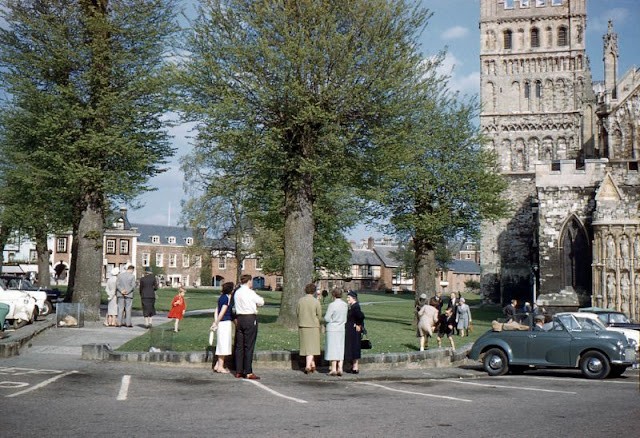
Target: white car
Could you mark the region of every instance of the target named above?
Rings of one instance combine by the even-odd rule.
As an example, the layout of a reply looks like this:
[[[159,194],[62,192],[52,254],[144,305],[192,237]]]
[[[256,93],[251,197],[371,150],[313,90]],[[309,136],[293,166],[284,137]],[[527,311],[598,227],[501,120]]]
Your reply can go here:
[[[6,317],[6,322],[17,328],[29,323],[31,323],[37,318],[38,310],[35,299],[27,293],[15,290],[7,290],[0,286],[0,302],[7,304],[10,308],[9,312]]]
[[[8,281],[4,279],[0,279],[0,285],[4,290],[13,291],[18,291],[26,293],[34,299],[38,310],[37,314],[35,318],[36,320],[38,315],[46,316],[52,312],[52,306],[45,291],[39,290],[32,290],[20,289],[18,284],[14,281]]]
[[[617,327],[606,326],[600,319],[597,314],[588,312],[564,312],[557,315],[565,314],[569,314],[574,316],[580,324],[587,324],[596,329],[602,330],[615,331],[624,334],[630,343],[638,350],[640,347],[640,331]]]

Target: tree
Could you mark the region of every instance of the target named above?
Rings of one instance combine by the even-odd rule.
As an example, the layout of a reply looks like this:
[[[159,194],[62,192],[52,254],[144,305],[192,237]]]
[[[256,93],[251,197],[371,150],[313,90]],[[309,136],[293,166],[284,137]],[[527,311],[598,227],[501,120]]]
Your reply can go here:
[[[208,143],[212,154],[229,154],[240,161],[252,184],[248,189],[253,202],[259,201],[270,217],[280,217],[283,251],[283,292],[278,322],[290,327],[296,327],[295,305],[304,288],[314,278],[315,240],[321,230],[328,240],[353,224],[341,222],[345,217],[328,214],[328,205],[322,201],[337,193],[353,196],[348,189],[358,185],[360,175],[369,171],[369,152],[378,146],[379,135],[396,136],[391,128],[406,110],[409,96],[419,80],[424,65],[416,49],[418,33],[427,22],[428,13],[401,0],[362,0],[340,1],[312,0],[255,0],[203,0],[186,48],[191,55],[183,67],[185,110],[188,119],[197,123],[199,140]],[[319,228],[318,218],[327,220]]]
[[[67,200],[65,208],[71,211],[75,239],[72,270],[73,301],[85,303],[86,319],[99,319],[102,261],[102,240],[105,211],[110,200],[129,200],[148,189],[146,181],[163,170],[162,166],[173,152],[162,119],[170,104],[165,68],[169,40],[176,29],[173,21],[175,0],[22,0],[4,1],[0,10],[6,25],[0,29],[0,55],[2,83],[7,98],[3,105],[5,130],[18,129],[8,120],[20,118],[34,121],[38,134],[28,146],[12,145],[30,157],[35,170],[53,169],[60,174],[53,191],[47,195]],[[41,167],[37,163],[37,157],[43,158]],[[19,133],[15,132],[10,137],[17,139]]]
[[[372,216],[389,221],[383,228],[388,232],[411,240],[414,253],[414,284],[416,293],[428,293],[437,291],[436,277],[437,261],[445,262],[449,256],[445,241],[461,235],[474,235],[482,219],[494,219],[504,216],[509,204],[501,195],[507,184],[497,171],[497,162],[495,156],[482,147],[484,141],[475,123],[478,107],[474,98],[466,102],[448,91],[446,78],[440,78],[424,97],[421,104],[413,108],[414,114],[404,121],[406,136],[404,142],[380,151],[378,172],[373,176],[367,196],[374,200],[370,205]],[[393,156],[393,166],[384,166],[389,160]]]

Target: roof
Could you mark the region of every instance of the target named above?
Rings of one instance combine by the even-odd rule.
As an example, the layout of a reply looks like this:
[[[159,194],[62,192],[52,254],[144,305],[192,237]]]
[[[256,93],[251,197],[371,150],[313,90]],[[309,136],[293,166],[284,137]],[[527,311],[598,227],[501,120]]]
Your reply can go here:
[[[168,237],[175,237],[175,245],[186,245],[186,239],[190,238],[194,239],[195,237],[193,230],[182,226],[168,226],[144,224],[132,224],[132,227],[137,228],[140,235],[138,238],[138,242],[152,244],[151,236],[160,236],[160,244],[168,244]]]
[[[454,259],[447,264],[447,269],[458,274],[475,274],[480,275],[480,266],[476,262],[469,260],[462,260]]]
[[[398,246],[377,246],[373,248],[375,252],[385,266],[391,268],[395,268],[401,265],[401,264],[396,257],[396,254],[398,250]]]
[[[351,265],[361,265],[378,266],[382,265],[382,261],[376,254],[374,251],[366,249],[355,249],[351,251],[351,259],[350,261]]]

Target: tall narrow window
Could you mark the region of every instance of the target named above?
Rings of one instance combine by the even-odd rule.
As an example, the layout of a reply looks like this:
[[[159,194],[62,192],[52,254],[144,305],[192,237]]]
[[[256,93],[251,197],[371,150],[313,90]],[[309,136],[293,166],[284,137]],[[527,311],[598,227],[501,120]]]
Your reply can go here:
[[[536,81],[536,98],[538,98],[538,99],[542,97],[542,85],[541,81]]]
[[[532,28],[530,32],[531,44],[531,48],[536,48],[540,47],[539,33],[539,29],[537,28]]]
[[[503,34],[504,38],[504,48],[507,49],[511,49],[512,47],[512,31],[510,30],[505,30]]]
[[[568,40],[567,36],[568,36],[567,28],[563,26],[558,29],[558,46],[564,46],[568,45]]]
[[[525,99],[529,99],[530,97],[530,84],[527,80],[527,82],[525,82],[524,91],[524,95]]]

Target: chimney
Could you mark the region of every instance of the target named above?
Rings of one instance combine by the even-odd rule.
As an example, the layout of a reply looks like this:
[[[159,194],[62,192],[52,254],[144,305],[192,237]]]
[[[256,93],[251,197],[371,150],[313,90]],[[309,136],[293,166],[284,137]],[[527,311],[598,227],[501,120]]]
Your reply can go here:
[[[374,239],[373,237],[369,237],[367,243],[367,249],[371,250],[373,249],[375,245],[374,243]]]

